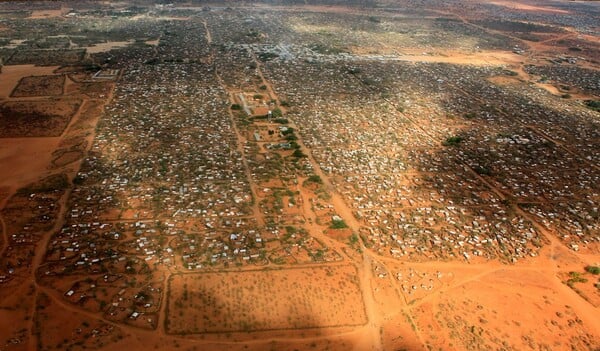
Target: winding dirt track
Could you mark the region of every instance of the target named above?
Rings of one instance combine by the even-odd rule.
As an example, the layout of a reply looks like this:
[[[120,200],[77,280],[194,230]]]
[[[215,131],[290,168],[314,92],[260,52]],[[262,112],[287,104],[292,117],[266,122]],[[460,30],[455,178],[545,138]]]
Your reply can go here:
[[[363,251],[363,263],[355,262],[359,272],[360,278],[360,285],[368,319],[368,329],[370,333],[372,341],[370,344],[373,350],[382,350],[382,344],[381,335],[380,331],[382,327],[381,319],[377,312],[370,284],[373,278],[370,255],[365,249],[364,244],[361,244]],[[307,150],[306,154],[315,174],[321,177],[324,185],[331,197],[331,202],[335,209],[336,213],[342,217],[354,233],[358,233],[360,229],[360,225],[343,199],[337,192],[327,176],[322,170],[304,143],[300,134],[296,141],[302,149]],[[281,103],[270,82],[265,79],[262,70],[262,64],[257,58],[254,52],[250,52],[257,67],[257,72],[271,97],[276,100],[278,107]],[[313,230],[311,234],[312,235],[331,244],[332,240],[320,234],[318,230]],[[290,122],[290,126],[295,129],[299,129],[292,119]],[[336,246],[341,249],[339,242]]]

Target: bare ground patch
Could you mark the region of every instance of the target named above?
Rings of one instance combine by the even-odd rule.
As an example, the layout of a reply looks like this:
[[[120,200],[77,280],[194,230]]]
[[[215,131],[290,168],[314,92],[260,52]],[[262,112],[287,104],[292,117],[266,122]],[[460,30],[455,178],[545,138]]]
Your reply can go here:
[[[13,92],[11,96],[14,97],[47,96],[55,96],[63,94],[63,88],[65,80],[65,75],[47,75],[45,76],[31,76],[22,78]]]
[[[10,59],[8,63],[11,65],[34,64],[34,65],[49,66],[71,64],[79,63],[83,58],[85,51],[84,49],[36,49],[34,50],[18,50]]]
[[[169,297],[166,321],[166,332],[174,334],[240,332],[352,326],[363,325],[367,320],[356,270],[354,266],[336,266],[334,267],[318,267],[278,270],[258,270],[252,271],[173,275],[169,281]]]
[[[568,291],[534,270],[513,272],[502,270],[472,281],[440,294],[438,298],[426,302],[417,308],[414,314],[418,316],[416,321],[424,335],[427,346],[431,349],[437,349],[452,342],[457,349],[482,350],[501,349],[530,350],[569,349],[590,350],[598,348],[593,312],[587,304],[570,298]]]
[[[81,104],[81,100],[69,99],[52,99],[41,101],[14,101],[7,102],[0,106],[0,138],[5,137],[53,137],[60,136]]]

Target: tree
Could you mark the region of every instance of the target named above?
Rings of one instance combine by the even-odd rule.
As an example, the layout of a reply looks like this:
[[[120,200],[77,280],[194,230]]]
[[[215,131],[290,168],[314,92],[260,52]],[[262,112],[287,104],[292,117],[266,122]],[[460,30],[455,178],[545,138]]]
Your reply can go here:
[[[336,219],[338,220],[332,220],[332,222],[330,226],[331,229],[343,229],[348,228],[347,224],[342,220],[340,219]]]
[[[279,108],[274,108],[276,109],[272,110],[272,116],[273,118],[277,118],[282,117],[283,114],[281,109]]]
[[[293,156],[297,158],[302,158],[307,156],[299,149],[297,149],[292,153],[292,157]]]

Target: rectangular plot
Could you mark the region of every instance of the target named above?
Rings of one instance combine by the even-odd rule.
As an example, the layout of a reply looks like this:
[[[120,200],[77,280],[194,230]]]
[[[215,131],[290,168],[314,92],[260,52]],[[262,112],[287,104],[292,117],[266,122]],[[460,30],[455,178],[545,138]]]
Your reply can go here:
[[[0,138],[9,137],[55,137],[60,136],[67,126],[73,116],[77,111],[82,101],[75,99],[48,99],[50,100],[28,101],[10,101],[0,105]]]
[[[85,53],[85,49],[41,49],[37,50],[17,50],[13,56],[9,60],[9,65],[31,64],[45,66],[65,65],[77,63],[82,60]]]
[[[11,97],[49,96],[63,95],[63,87],[65,80],[65,75],[45,75],[43,76],[33,76],[23,77],[12,93]]]
[[[297,329],[350,326],[363,325],[367,321],[356,269],[352,266],[334,266],[272,270],[262,270],[238,272],[223,272],[174,275],[169,281],[169,293],[166,331],[173,334],[236,332]]]

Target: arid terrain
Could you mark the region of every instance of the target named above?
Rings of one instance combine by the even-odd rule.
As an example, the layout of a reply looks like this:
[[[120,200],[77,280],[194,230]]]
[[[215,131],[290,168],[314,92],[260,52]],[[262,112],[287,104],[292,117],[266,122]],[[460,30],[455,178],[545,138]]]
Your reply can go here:
[[[600,5],[600,1],[421,1],[403,0],[208,2],[198,0],[165,2],[119,1],[0,2],[0,351],[21,350],[517,350],[600,350]]]

